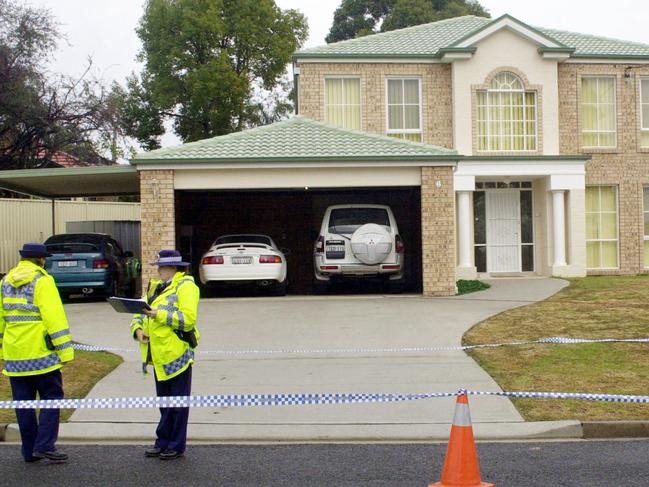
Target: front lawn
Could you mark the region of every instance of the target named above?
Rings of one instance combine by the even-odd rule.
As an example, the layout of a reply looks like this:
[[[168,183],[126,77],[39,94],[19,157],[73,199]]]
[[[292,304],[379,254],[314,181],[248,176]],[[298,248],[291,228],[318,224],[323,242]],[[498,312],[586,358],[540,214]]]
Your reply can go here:
[[[570,286],[544,301],[501,313],[478,324],[466,333],[463,339],[464,344],[490,343],[537,339],[545,337],[558,336],[581,338],[649,338],[649,275],[637,276],[591,277],[570,280]],[[468,353],[498,382],[504,391],[551,391],[649,395],[649,344],[617,344],[550,345],[542,344],[473,350]],[[526,420],[552,420],[567,419],[590,420],[649,420],[649,405],[623,404],[568,400],[526,399],[512,399],[515,405]]]
[[[119,365],[123,361],[120,356],[105,352],[91,352],[75,350],[75,359],[63,367],[63,385],[66,398],[84,398],[95,384]],[[0,400],[8,400],[12,399],[10,383],[8,377],[0,374]],[[0,423],[16,423],[14,410],[0,409]],[[74,410],[70,409],[61,410],[61,421],[67,421]],[[0,369],[4,368],[4,362],[0,360]]]

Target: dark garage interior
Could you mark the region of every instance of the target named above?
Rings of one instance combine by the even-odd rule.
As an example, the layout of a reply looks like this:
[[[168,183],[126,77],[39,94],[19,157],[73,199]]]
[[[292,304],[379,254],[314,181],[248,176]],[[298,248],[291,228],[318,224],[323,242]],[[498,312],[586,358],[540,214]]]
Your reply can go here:
[[[391,207],[396,219],[400,234],[405,243],[405,279],[404,292],[419,293],[422,288],[421,263],[421,232],[420,187],[383,187],[379,188],[309,189],[295,190],[256,190],[176,191],[176,225],[177,245],[185,257],[190,258],[194,274],[198,280],[198,267],[202,256],[218,236],[236,233],[268,234],[281,249],[288,250],[287,260],[289,285],[288,294],[313,294],[313,245],[319,231],[325,210],[329,205],[362,203],[387,205]],[[362,281],[355,281],[332,291],[349,292],[385,292],[385,287]]]

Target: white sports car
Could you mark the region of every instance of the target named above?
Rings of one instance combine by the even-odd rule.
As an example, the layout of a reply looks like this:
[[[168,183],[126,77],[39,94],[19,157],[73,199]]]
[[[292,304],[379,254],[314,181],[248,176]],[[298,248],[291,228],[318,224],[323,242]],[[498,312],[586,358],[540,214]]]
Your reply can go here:
[[[285,295],[287,283],[287,266],[285,254],[280,250],[272,239],[268,235],[245,234],[221,236],[214,241],[209,250],[202,258],[199,270],[201,282],[205,285],[222,283],[223,284],[254,283],[262,287],[274,288],[276,295]]]

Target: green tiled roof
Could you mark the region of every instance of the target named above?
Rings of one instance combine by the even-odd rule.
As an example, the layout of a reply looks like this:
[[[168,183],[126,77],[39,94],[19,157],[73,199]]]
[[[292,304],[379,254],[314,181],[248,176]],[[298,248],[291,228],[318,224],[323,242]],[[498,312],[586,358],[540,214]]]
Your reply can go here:
[[[463,16],[383,33],[381,33],[302,50],[295,53],[296,59],[315,57],[385,57],[422,58],[439,57],[445,49],[453,48],[456,42],[484,28],[489,24],[498,20],[474,16]],[[649,58],[649,44],[645,44],[591,35],[537,27],[531,27],[542,34],[574,50],[573,57],[628,58],[644,57]]]
[[[538,30],[564,44],[575,49],[572,57],[618,57],[622,58],[649,57],[649,44],[645,44],[604,37],[564,31],[542,28],[539,27]]]
[[[457,158],[456,151],[432,145],[407,141],[380,135],[369,134],[353,130],[339,128],[300,116],[296,116],[288,120],[239,132],[185,144],[175,147],[160,149],[137,155],[130,163],[137,165],[151,163],[233,162],[278,161],[288,162],[339,161],[408,161],[451,159]]]
[[[445,20],[367,36],[302,50],[295,53],[295,57],[325,56],[385,56],[424,57],[435,56],[441,48],[448,47],[469,33],[480,28],[489,23],[491,19],[474,16],[463,16]]]

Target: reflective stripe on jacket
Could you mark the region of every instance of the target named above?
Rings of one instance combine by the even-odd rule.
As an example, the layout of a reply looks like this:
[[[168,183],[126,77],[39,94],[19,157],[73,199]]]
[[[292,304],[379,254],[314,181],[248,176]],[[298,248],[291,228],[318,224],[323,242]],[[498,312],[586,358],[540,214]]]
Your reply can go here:
[[[70,361],[74,358],[71,335],[63,306],[53,278],[41,267],[30,261],[23,260],[9,272],[1,282],[0,293],[0,357],[5,360],[3,373],[8,376],[23,376],[43,374],[61,368],[63,363]]]
[[[141,314],[134,315],[131,325],[131,333],[135,339],[136,329],[142,329],[145,334],[149,336],[149,344],[140,344],[144,371],[147,364],[153,364],[157,379],[162,381],[170,379],[186,370],[194,361],[194,352],[188,343],[179,338],[175,331],[195,331],[197,340],[200,338],[196,323],[200,292],[192,277],[182,272],[176,272],[170,284],[158,295],[154,297],[157,286],[162,282],[158,280],[151,280],[147,293],[147,301],[153,310],[157,310],[157,317],[153,319]]]

